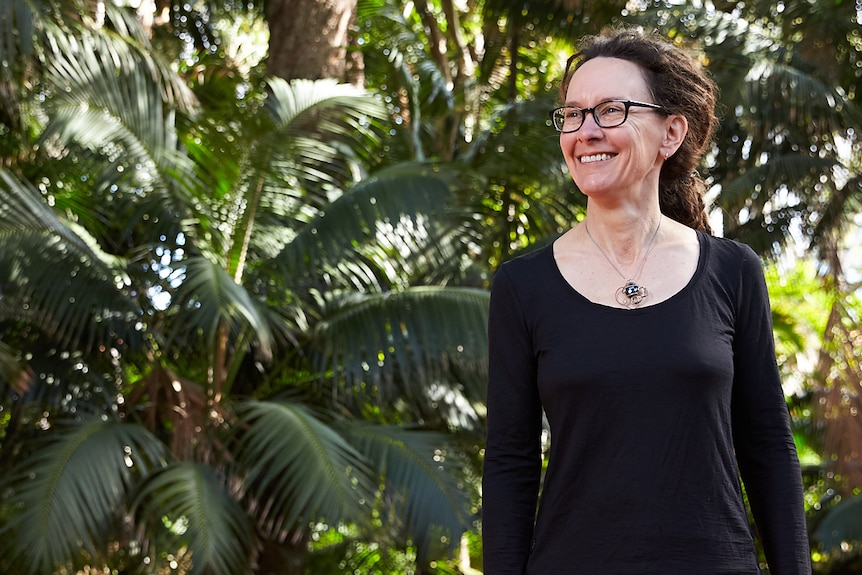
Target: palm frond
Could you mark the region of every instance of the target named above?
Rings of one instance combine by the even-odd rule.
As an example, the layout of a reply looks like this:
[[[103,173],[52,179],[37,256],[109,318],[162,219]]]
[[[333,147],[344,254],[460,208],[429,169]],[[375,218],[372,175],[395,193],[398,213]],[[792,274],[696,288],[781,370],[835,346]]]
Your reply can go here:
[[[451,551],[459,543],[461,534],[470,527],[469,498],[458,478],[457,457],[447,449],[447,437],[440,434],[391,426],[380,426],[364,424],[342,425],[344,434],[381,472],[385,483],[383,499],[391,507],[388,514],[394,521],[392,528],[406,540],[412,540],[417,544],[419,560],[422,564],[428,553],[440,546],[441,538],[445,538]]]
[[[335,300],[331,309],[325,309],[316,330],[313,343],[317,372],[347,383],[348,397],[364,383],[373,385],[378,396],[377,401],[388,402],[398,398],[417,407],[428,404],[429,395],[436,385],[466,399],[465,404],[484,399],[484,378],[486,357],[488,292],[470,288],[414,287],[400,292],[369,294],[354,294]]]
[[[750,72],[742,103],[753,113],[747,117],[747,125],[751,133],[757,134],[759,141],[768,141],[773,138],[795,134],[806,139],[813,134],[825,136],[843,133],[846,126],[860,123],[860,115],[857,105],[843,93],[802,67],[806,65],[790,53],[785,61],[760,58]]]
[[[401,94],[407,94],[407,110],[397,110],[397,114],[408,119],[405,130],[399,131],[397,137],[403,137],[404,145],[392,145],[392,153],[386,155],[389,161],[424,160],[446,142],[434,140],[439,135],[434,128],[434,122],[454,110],[454,95],[441,67],[449,64],[434,60],[428,49],[427,31],[415,13],[411,14],[412,19],[391,3],[374,0],[364,0],[357,3],[357,16],[370,23],[365,33],[369,35],[371,43],[378,43],[386,49],[367,50],[364,54],[369,70],[375,70],[382,75],[377,81],[386,85],[387,92],[399,100]]]
[[[177,462],[149,476],[142,486],[135,500],[135,510],[138,516],[144,520],[151,531],[165,528],[165,522],[177,537],[172,540],[185,542],[192,564],[190,574],[241,575],[247,573],[248,563],[252,550],[253,530],[243,508],[227,489],[224,478],[218,476],[213,468],[207,465],[191,462]],[[160,550],[183,556],[184,550],[178,549]]]
[[[323,171],[333,170],[322,161],[334,156],[343,162],[346,150],[362,160],[365,165],[376,163],[374,157],[380,149],[380,130],[374,127],[387,118],[386,110],[380,101],[364,90],[351,85],[338,83],[330,79],[316,80],[294,80],[289,83],[279,78],[271,78],[268,83],[270,94],[266,101],[266,107],[273,122],[271,129],[267,136],[271,146],[279,148],[282,154],[287,154],[298,168],[317,169]],[[295,172],[301,177],[304,173],[300,169]],[[339,166],[349,174],[351,169]]]
[[[18,180],[14,175],[4,168],[0,167],[0,230],[4,234],[19,230],[37,230],[53,233],[61,236],[63,240],[78,247],[81,251],[87,251],[88,245],[65,225],[42,200],[39,192],[28,182]]]
[[[862,496],[857,496],[843,500],[830,510],[821,521],[813,534],[813,538],[828,550],[839,548],[849,542],[862,542]]]
[[[251,248],[262,243],[265,251],[272,251],[271,242],[290,235],[298,220],[303,222],[359,177],[357,156],[378,148],[376,132],[369,126],[385,116],[380,104],[361,89],[327,80],[286,82],[278,77],[269,80],[265,118],[250,123],[228,141],[221,138],[221,130],[195,129],[195,134],[215,137],[217,154],[207,153],[206,147],[190,142],[195,158],[201,161],[202,181],[210,182],[219,194],[199,193],[203,204],[213,204],[212,214],[222,214],[222,227],[230,221],[230,239],[226,244],[229,271],[243,270]],[[278,212],[265,210],[276,207]],[[282,229],[281,235],[272,231]]]
[[[19,181],[0,168],[0,233],[5,247],[0,254],[0,271],[3,296],[0,300],[0,318],[26,319],[37,325],[47,334],[71,346],[91,346],[97,343],[107,343],[118,336],[131,342],[139,339],[133,323],[137,321],[134,315],[135,306],[125,289],[128,279],[122,270],[123,262],[104,253],[84,229],[63,223],[40,198],[39,193],[28,184]],[[65,286],[63,290],[56,289],[58,285]]]
[[[271,402],[247,401],[237,405],[236,445],[231,449],[237,459],[237,466],[243,476],[248,505],[259,522],[258,528],[270,534],[277,535],[315,519],[366,524],[368,520],[368,505],[374,496],[375,483],[366,460],[338,433],[303,404],[286,401]]]
[[[836,163],[836,159],[815,157],[802,153],[792,153],[771,156],[766,162],[747,169],[743,173],[731,180],[725,179],[721,186],[721,192],[716,202],[725,214],[724,234],[749,244],[761,253],[766,254],[779,244],[783,245],[791,232],[790,222],[800,217],[804,220],[816,219],[820,207],[819,198],[804,194],[805,190],[814,189],[819,176],[827,173]]]
[[[362,181],[330,205],[299,232],[272,263],[288,277],[300,277],[309,271],[320,272],[326,270],[341,275],[342,279],[335,275],[334,280],[342,284],[353,284],[357,287],[380,284],[377,266],[368,266],[357,254],[362,254],[364,245],[376,245],[378,237],[384,236],[390,241],[395,240],[394,227],[400,230],[399,249],[386,253],[391,259],[389,265],[397,263],[404,253],[414,252],[417,245],[425,246],[434,242],[432,224],[445,216],[451,193],[444,180],[435,176],[431,168],[418,168],[414,165],[409,168],[402,166],[384,171]],[[344,261],[351,261],[356,267],[352,269],[343,266]]]
[[[297,120],[307,114],[321,114],[325,122],[317,127],[317,132],[344,135],[349,134],[347,130],[354,129],[371,119],[383,119],[386,113],[379,103],[367,91],[352,85],[339,83],[333,79],[311,80],[296,80],[289,82],[273,76],[269,81],[272,99],[267,101],[269,110],[274,119],[276,128],[282,128],[298,132]]]
[[[73,141],[86,148],[103,151],[110,156],[123,152],[135,162],[162,167],[172,166],[181,159],[176,152],[176,136],[173,132],[169,109],[164,108],[161,88],[128,51],[116,50],[116,46],[96,35],[86,35],[79,38],[60,36],[54,39],[56,54],[51,58],[47,76],[57,91],[47,104],[52,113],[42,135],[43,142],[51,142],[55,137],[61,145]]]
[[[160,442],[140,426],[95,418],[65,426],[58,422],[47,443],[33,453],[13,475],[4,479],[3,513],[7,519],[0,527],[1,555],[12,558],[24,573],[36,575],[53,572],[57,566],[74,563],[83,550],[92,557],[104,555],[108,541],[118,525],[137,477],[143,476],[164,463],[166,455]]]
[[[90,36],[112,52],[117,67],[135,67],[147,70],[155,82],[163,86],[163,94],[167,101],[183,109],[190,109],[195,103],[192,93],[171,68],[170,64],[162,60],[158,51],[151,49],[149,41],[134,10],[111,2],[104,3],[101,7],[104,11],[104,18],[110,25],[92,26],[95,6],[87,0],[7,0],[0,4],[0,61],[11,63],[31,58],[36,53],[48,54],[47,61],[59,55],[57,50],[63,42],[62,37],[81,37]]]
[[[165,103],[173,108],[189,113],[194,112],[198,105],[196,97],[186,82],[174,69],[171,62],[166,59],[164,53],[153,46],[141,22],[140,17],[136,11],[125,5],[105,2],[105,14],[108,24],[100,30],[105,33],[98,35],[102,44],[101,51],[113,54],[113,59],[122,68],[132,67],[144,70],[161,90]]]
[[[220,265],[202,256],[191,256],[185,263],[185,276],[175,295],[173,304],[177,310],[182,310],[177,317],[171,329],[171,339],[186,335],[194,340],[199,333],[212,345],[220,324],[225,323],[237,334],[247,327],[251,329],[255,342],[262,353],[268,356],[271,349],[271,337],[270,324],[255,300],[243,286],[235,282]]]
[[[752,201],[751,194],[756,193],[755,201],[761,205],[769,200],[783,186],[787,189],[793,189],[794,182],[810,182],[837,164],[836,158],[820,158],[801,153],[789,153],[770,157],[767,161],[750,167],[733,179],[722,183],[722,189],[719,202],[728,208],[732,206],[743,207],[746,201]]]
[[[36,25],[35,21],[38,15],[31,3],[26,0],[9,0],[0,6],[0,61],[10,63],[15,62],[20,57],[26,59],[32,55],[34,50],[33,38],[35,33]]]
[[[139,53],[112,36],[86,33],[78,37],[61,35],[53,39],[53,55],[44,77],[53,90],[44,105],[48,120],[40,137],[40,147],[49,153],[59,147],[74,150],[87,165],[88,171],[80,173],[81,179],[65,182],[70,190],[85,189],[102,220],[111,221],[117,209],[130,209],[142,219],[128,222],[131,226],[140,225],[143,219],[151,227],[154,221],[161,229],[172,228],[166,237],[174,238],[181,228],[179,220],[187,208],[180,205],[197,206],[188,190],[200,188],[189,160],[179,149],[174,117],[176,112],[164,102],[164,84],[140,61]],[[105,236],[112,241],[129,233],[127,228]],[[74,174],[83,169],[80,163],[67,168],[67,174]],[[71,203],[59,192],[60,202]],[[86,162],[95,157],[102,160]],[[62,186],[51,180],[50,185]]]

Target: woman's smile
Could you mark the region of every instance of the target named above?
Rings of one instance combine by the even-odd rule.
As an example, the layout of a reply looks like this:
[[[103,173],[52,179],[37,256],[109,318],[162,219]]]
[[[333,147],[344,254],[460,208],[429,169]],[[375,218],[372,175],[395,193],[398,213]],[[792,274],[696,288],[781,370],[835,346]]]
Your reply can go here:
[[[583,164],[591,163],[608,160],[613,158],[616,154],[603,153],[598,154],[586,155],[579,157],[579,161]]]

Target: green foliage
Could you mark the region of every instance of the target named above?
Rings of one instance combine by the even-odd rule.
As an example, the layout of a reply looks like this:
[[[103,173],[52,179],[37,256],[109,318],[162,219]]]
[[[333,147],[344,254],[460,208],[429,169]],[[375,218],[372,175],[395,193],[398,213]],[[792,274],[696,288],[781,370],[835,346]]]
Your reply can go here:
[[[169,551],[174,551],[180,545],[177,557],[182,562],[187,549],[191,555],[189,574],[211,573],[221,575],[240,573],[246,569],[251,555],[253,532],[245,510],[229,491],[222,477],[210,466],[191,462],[177,462],[151,473],[143,483],[132,506],[148,529],[157,534],[163,528],[171,533],[169,537],[154,536],[154,540],[170,541]]]
[[[58,422],[58,433],[44,435],[32,442],[40,448],[23,461],[14,472],[5,476],[3,481],[5,517],[0,532],[3,541],[0,554],[4,559],[5,569],[23,573],[46,573],[60,565],[70,564],[77,565],[85,564],[86,557],[98,557],[109,547],[118,531],[122,531],[122,509],[133,491],[136,481],[164,463],[166,455],[162,444],[141,426],[96,418],[87,418],[69,423]]]
[[[237,455],[237,463],[244,471],[245,496],[253,501],[252,505],[262,511],[258,521],[276,533],[297,523],[306,524],[316,519],[362,523],[366,518],[365,505],[373,499],[375,488],[372,469],[355,449],[339,434],[325,422],[316,417],[303,405],[280,401],[266,402],[247,401],[237,406],[238,434],[234,450]]]
[[[484,405],[487,286],[498,263],[554,238],[582,215],[585,203],[566,174],[546,112],[557,103],[557,84],[575,39],[609,25],[640,23],[698,51],[721,87],[723,122],[704,172],[713,189],[724,232],[773,257],[798,240],[819,262],[769,272],[779,356],[806,475],[811,525],[826,525],[839,543],[851,535],[835,497],[846,486],[830,466],[845,455],[827,452],[818,400],[830,389],[845,389],[859,358],[848,350],[858,333],[859,302],[842,273],[839,242],[860,210],[858,68],[861,43],[856,11],[851,2],[652,3],[637,11],[628,3],[428,3],[425,13],[398,1],[364,0],[357,4],[355,38],[365,65],[365,89],[330,80],[289,82],[265,76],[262,62],[230,31],[254,32],[264,16],[261,6],[229,1],[170,6],[168,24],[148,31],[125,2],[105,2],[103,17],[82,0],[11,0],[0,4],[0,424],[0,571],[24,574],[91,568],[144,573],[171,565],[190,573],[247,573],[250,564],[317,573],[469,573],[454,551],[464,542],[473,567],[480,565],[477,507]],[[816,550],[818,574],[859,560],[853,542]]]

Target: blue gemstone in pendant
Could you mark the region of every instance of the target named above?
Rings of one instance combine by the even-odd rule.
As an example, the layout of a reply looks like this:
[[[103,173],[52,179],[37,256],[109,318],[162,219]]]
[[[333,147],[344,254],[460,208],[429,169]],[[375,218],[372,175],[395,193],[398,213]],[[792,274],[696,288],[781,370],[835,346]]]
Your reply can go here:
[[[633,298],[640,295],[641,289],[640,287],[633,283],[628,283],[624,286],[623,290],[623,294],[630,298]]]

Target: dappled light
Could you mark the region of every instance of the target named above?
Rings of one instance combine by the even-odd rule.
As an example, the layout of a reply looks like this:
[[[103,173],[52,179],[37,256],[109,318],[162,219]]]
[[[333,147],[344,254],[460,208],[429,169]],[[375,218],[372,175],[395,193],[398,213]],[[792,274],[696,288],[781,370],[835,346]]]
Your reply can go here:
[[[745,243],[764,258],[777,354],[803,471],[814,575],[838,575],[862,570],[860,511],[862,432],[862,290],[862,145],[860,3],[825,0],[741,3],[654,1],[331,2],[296,0],[294,13],[343,9],[326,28],[283,39],[292,17],[271,3],[208,0],[195,3],[58,0],[45,9],[33,1],[0,3],[0,573],[27,575],[161,574],[196,575],[316,574],[479,575],[483,572],[481,475],[485,448],[489,288],[501,264],[546,245],[585,216],[586,201],[569,176],[547,111],[561,105],[558,88],[576,40],[610,25],[640,25],[695,53],[719,86],[721,125],[701,167],[713,230]],[[541,439],[545,457],[553,439],[546,430]],[[328,46],[344,33],[350,42]]]

